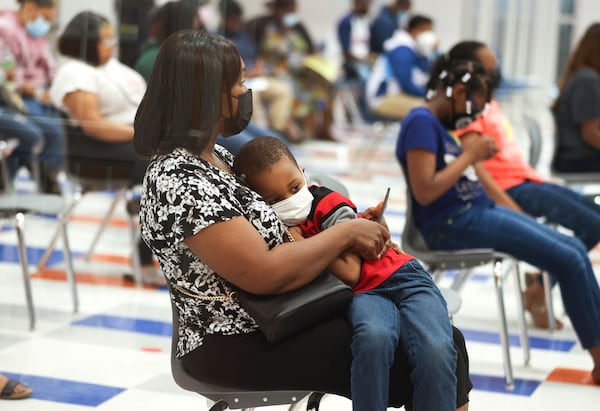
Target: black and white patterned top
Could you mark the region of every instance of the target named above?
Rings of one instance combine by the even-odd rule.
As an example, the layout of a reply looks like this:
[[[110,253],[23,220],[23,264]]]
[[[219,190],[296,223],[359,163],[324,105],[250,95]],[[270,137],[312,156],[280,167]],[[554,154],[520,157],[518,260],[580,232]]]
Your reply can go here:
[[[191,297],[186,294],[205,296],[224,296],[232,291],[229,284],[196,256],[186,245],[183,240],[211,225],[241,216],[250,221],[271,248],[283,242],[284,227],[277,215],[257,194],[245,186],[243,182],[184,149],[180,148],[168,154],[155,157],[150,163],[144,180],[140,216],[142,236],[158,259],[161,267],[171,286],[173,301],[179,311],[179,336],[176,355],[180,357],[202,345],[204,336],[212,334],[231,335],[251,332],[257,330],[257,325],[251,316],[241,308],[235,298],[223,301],[206,301]],[[226,165],[232,166],[233,156],[221,146],[215,146],[215,152]],[[186,293],[177,290],[175,286],[184,289]]]

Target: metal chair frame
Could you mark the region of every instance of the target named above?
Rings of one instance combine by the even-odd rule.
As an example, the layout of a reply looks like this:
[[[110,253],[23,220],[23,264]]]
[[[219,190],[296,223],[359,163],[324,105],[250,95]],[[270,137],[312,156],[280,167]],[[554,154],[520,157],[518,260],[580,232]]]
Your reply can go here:
[[[111,177],[112,164],[102,162],[101,167],[105,168],[107,177],[83,177],[70,172],[70,165],[66,165],[66,172],[58,176],[61,187],[62,195],[69,200],[68,211],[66,215],[67,222],[76,206],[85,194],[92,191],[105,191],[116,190],[116,193],[96,232],[85,257],[86,262],[90,260],[102,234],[108,225],[120,200],[126,201],[132,198],[131,182],[127,179]],[[129,232],[132,246],[132,261],[134,278],[137,284],[142,284],[142,278],[140,258],[137,246],[138,237],[136,216],[127,212]],[[73,158],[70,153],[68,141],[77,138],[79,131],[76,123],[63,113],[62,117],[66,133],[66,159],[68,164]],[[61,233],[56,231],[49,246],[38,264],[38,269],[44,269],[53,248]]]
[[[433,276],[436,282],[440,281],[443,273],[456,268],[458,272],[450,289],[459,292],[470,277],[474,268],[491,263],[497,300],[500,323],[500,336],[502,351],[506,389],[514,389],[514,380],[509,341],[508,327],[505,306],[503,285],[507,276],[511,271],[515,271],[514,279],[518,312],[518,324],[520,341],[523,349],[524,365],[528,364],[530,360],[530,348],[527,328],[525,320],[522,289],[517,262],[512,257],[487,248],[446,251],[430,249],[415,225],[412,214],[412,195],[407,185],[407,205],[405,225],[402,237],[402,246],[405,251],[423,262]]]
[[[308,396],[307,411],[318,411],[321,397],[323,393],[304,391],[250,391],[237,388],[221,386],[207,382],[201,381],[192,376],[183,365],[181,360],[176,357],[176,353],[179,331],[179,315],[177,307],[171,298],[172,318],[173,322],[172,331],[171,360],[171,369],[174,380],[178,386],[185,390],[197,393],[207,398],[209,411],[221,411],[227,409],[234,409],[251,410],[255,407],[290,404],[290,410],[294,410],[294,405]],[[173,292],[169,286],[170,295]]]
[[[67,219],[65,202],[60,196],[49,194],[7,194],[0,197],[0,216],[4,218],[13,218],[18,240],[18,248],[29,319],[30,331],[35,329],[36,320],[26,247],[24,228],[26,214],[33,213],[56,214],[58,218],[58,230],[61,234],[63,246],[63,251],[66,268],[67,280],[70,289],[73,302],[73,312],[79,312],[79,301],[69,241],[66,227]]]

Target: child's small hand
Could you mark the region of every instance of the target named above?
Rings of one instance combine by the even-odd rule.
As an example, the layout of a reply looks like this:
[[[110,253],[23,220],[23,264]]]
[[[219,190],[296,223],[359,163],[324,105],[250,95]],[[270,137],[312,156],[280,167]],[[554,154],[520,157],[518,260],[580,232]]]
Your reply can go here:
[[[376,207],[370,207],[361,213],[361,216],[369,220],[377,222],[381,213],[381,210],[383,206],[383,201],[382,201],[378,203]]]

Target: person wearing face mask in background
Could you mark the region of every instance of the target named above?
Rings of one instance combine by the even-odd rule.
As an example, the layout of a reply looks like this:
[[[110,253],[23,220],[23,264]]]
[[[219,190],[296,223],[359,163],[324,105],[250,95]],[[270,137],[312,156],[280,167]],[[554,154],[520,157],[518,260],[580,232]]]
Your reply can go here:
[[[315,68],[307,65],[307,61],[314,62],[325,67],[328,73],[333,66],[337,73],[337,65],[319,55],[312,39],[297,12],[297,0],[273,0],[266,3],[270,13],[250,20],[246,23],[246,30],[253,38],[258,47],[260,56],[265,62],[269,71],[292,86],[295,99],[293,109],[293,117],[301,124],[301,128],[304,133],[301,139],[314,138],[329,140],[333,139],[331,133],[333,100],[335,93],[331,77],[327,74],[319,73]]]
[[[363,82],[367,79],[376,56],[371,50],[370,39],[369,20],[368,16],[371,0],[353,0],[353,9],[339,21],[337,27],[337,34],[343,55],[344,60],[343,67],[345,73],[345,77],[349,79],[357,79]]]
[[[384,43],[384,52],[377,60],[367,81],[365,94],[368,105],[374,114],[388,118],[403,119],[413,107],[425,105],[426,84],[428,80],[432,65],[437,55],[438,41],[433,29],[433,22],[431,18],[420,15],[415,15],[409,20],[406,30],[398,29],[391,38]]]
[[[384,42],[390,38],[399,29],[405,29],[410,17],[411,0],[394,0],[388,6],[383,6],[380,12],[371,23],[370,30],[370,47],[373,52],[379,54],[384,53]]]
[[[329,264],[328,270],[353,288],[355,295],[348,310],[348,317],[353,326],[351,380],[353,411],[385,411],[388,407],[390,370],[394,352],[400,345],[407,354],[411,370],[411,380],[413,388],[412,410],[454,411],[457,407],[457,382],[456,373],[457,353],[453,346],[451,326],[445,301],[432,278],[414,257],[404,253],[398,247],[390,247],[378,260],[362,261],[358,254],[347,252]],[[286,226],[296,228],[295,241],[311,237],[339,223],[359,218],[368,218],[376,221],[381,212],[382,203],[374,210],[359,213],[350,199],[325,187],[310,185],[289,149],[276,138],[263,136],[245,145],[235,157],[233,170],[274,209]],[[468,409],[464,402],[464,381],[460,381],[459,409]]]
[[[487,248],[506,254],[549,272],[560,288],[564,305],[582,347],[590,351],[594,366],[591,377],[596,384],[600,384],[600,289],[586,248],[579,238],[562,233],[524,214],[495,203],[486,193],[484,185],[490,178],[481,162],[498,153],[498,145],[492,137],[468,134],[459,139],[453,130],[464,128],[476,120],[491,97],[491,84],[483,66],[475,60],[453,60],[444,55],[435,64],[428,86],[428,101],[426,106],[413,109],[403,121],[396,147],[396,156],[401,164],[410,191],[415,223],[431,250],[447,250]]]
[[[600,207],[590,199],[566,187],[546,181],[539,173],[528,164],[513,133],[510,123],[504,114],[499,103],[493,98],[485,114],[465,128],[455,131],[459,137],[472,133],[478,136],[484,135],[494,138],[499,148],[499,152],[482,163],[492,180],[485,185],[487,193],[496,203],[536,217],[544,217],[546,222],[560,225],[572,231],[583,243],[589,251],[600,242]],[[466,59],[479,61],[487,71],[492,88],[498,87],[500,80],[498,61],[493,50],[483,43],[476,41],[463,41],[453,46],[447,53],[448,58],[454,60]],[[537,327],[548,328],[548,317],[541,277],[537,273],[528,276],[529,284],[524,294],[525,306]],[[562,328],[562,323],[557,320],[557,328]]]
[[[20,5],[18,11],[6,10],[0,11],[0,36],[3,40],[2,44],[13,57],[14,68],[12,81],[22,98],[26,108],[26,115],[15,120],[28,128],[18,127],[15,132],[22,134],[23,145],[16,150],[15,154],[18,162],[12,167],[31,166],[31,154],[35,146],[42,142],[42,148],[39,157],[41,172],[41,189],[46,192],[58,192],[59,189],[55,179],[64,166],[64,137],[59,113],[52,105],[48,90],[55,76],[56,65],[50,44],[45,37],[49,32],[52,22],[47,20],[45,16],[50,17],[54,16],[54,0],[17,0]],[[3,114],[16,115],[3,110]]]
[[[133,142],[135,114],[146,89],[146,82],[137,72],[114,58],[117,40],[114,28],[104,16],[89,11],[76,14],[66,25],[58,40],[58,50],[66,59],[59,69],[50,91],[52,100],[71,120],[68,136],[69,172],[77,176],[99,179],[127,179],[131,186],[141,185],[148,161],[138,158],[134,150]],[[138,245],[141,267],[142,282],[149,285],[164,285],[164,277],[153,265],[153,256],[146,244],[140,239]],[[128,202],[128,211],[135,207],[135,200]]]
[[[233,41],[237,46],[246,65],[246,76],[248,88],[253,89],[254,105],[253,121],[256,121],[256,125],[250,125],[252,134],[257,135],[272,135],[273,133],[256,126],[258,125],[269,128],[284,136],[289,142],[296,143],[301,142],[301,133],[292,117],[294,94],[292,87],[289,83],[278,78],[271,72],[270,68],[259,54],[258,48],[251,36],[246,30],[242,5],[237,0],[220,0],[218,6],[221,17],[221,24],[216,32]],[[227,147],[234,154],[238,151]],[[229,139],[218,144],[226,143]]]

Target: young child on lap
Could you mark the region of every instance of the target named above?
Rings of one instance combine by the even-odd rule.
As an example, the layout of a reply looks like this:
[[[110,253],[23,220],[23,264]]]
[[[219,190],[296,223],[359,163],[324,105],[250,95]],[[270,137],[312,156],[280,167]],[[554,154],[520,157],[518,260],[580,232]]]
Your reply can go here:
[[[424,268],[411,256],[389,246],[379,260],[363,261],[356,254],[344,253],[328,267],[329,271],[354,288],[355,295],[347,313],[353,326],[351,385],[354,411],[383,411],[387,410],[390,371],[397,345],[401,344],[407,355],[411,370],[411,379],[414,391],[412,410],[456,410],[456,352],[453,345],[452,330],[445,302],[438,288]],[[295,233],[299,229],[303,237],[309,237],[337,223],[348,219],[363,218],[350,199],[325,187],[309,186],[303,172],[285,144],[273,137],[260,137],[246,144],[236,156],[233,170],[277,212],[283,222]],[[373,311],[378,311],[377,321],[373,321]],[[303,238],[295,234],[295,240]]]

